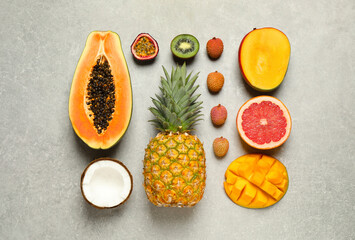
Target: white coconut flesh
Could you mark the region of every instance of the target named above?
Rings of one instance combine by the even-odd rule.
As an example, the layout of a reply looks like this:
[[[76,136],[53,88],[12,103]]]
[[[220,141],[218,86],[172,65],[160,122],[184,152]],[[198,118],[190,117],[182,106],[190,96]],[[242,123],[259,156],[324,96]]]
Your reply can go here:
[[[131,177],[126,168],[119,163],[115,161],[109,160],[98,160],[100,161],[93,162],[86,170],[82,179],[82,191],[87,201],[98,207],[103,208],[108,208],[117,206],[123,202],[129,197],[132,187],[132,182]]]

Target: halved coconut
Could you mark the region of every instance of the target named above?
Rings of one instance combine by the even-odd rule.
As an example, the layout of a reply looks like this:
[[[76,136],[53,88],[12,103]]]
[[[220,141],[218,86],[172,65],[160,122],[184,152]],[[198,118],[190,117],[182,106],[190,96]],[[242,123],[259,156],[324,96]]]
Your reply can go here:
[[[125,202],[131,194],[133,186],[133,179],[131,174],[125,165],[119,161],[111,158],[100,158],[91,162],[86,168],[82,174],[81,179],[81,191],[84,198],[88,203],[97,208],[101,209],[117,207]]]

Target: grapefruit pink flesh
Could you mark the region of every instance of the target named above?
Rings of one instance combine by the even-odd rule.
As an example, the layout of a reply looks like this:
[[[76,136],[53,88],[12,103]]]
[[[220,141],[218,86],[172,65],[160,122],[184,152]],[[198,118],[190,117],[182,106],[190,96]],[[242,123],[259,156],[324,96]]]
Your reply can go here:
[[[243,130],[248,138],[257,143],[260,144],[270,143],[271,141],[276,142],[278,141],[285,135],[287,123],[282,110],[275,104],[269,101],[263,101],[260,103],[254,103],[242,113],[242,126]]]
[[[240,109],[237,116],[237,127],[241,137],[248,145],[260,149],[271,149],[279,146],[285,142],[290,134],[291,126],[291,118],[287,109],[281,101],[273,97],[267,96],[260,96],[247,101]]]

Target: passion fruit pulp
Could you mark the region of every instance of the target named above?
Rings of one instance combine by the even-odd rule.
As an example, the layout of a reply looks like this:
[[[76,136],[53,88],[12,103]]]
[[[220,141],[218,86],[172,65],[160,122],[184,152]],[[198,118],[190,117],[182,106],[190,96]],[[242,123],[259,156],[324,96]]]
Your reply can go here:
[[[159,47],[157,42],[150,34],[146,33],[141,33],[136,37],[131,46],[131,51],[135,59],[142,61],[150,60],[154,59],[157,55],[159,51]]]

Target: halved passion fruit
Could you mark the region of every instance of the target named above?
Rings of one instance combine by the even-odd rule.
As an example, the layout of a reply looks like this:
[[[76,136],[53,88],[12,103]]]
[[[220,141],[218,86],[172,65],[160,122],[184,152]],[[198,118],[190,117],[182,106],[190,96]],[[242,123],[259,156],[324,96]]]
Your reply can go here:
[[[259,149],[273,149],[283,144],[288,138],[290,134],[292,122],[289,112],[285,105],[279,100],[270,96],[258,96],[247,101],[239,110],[236,121],[238,131],[242,139],[250,146]]]
[[[133,55],[136,59],[141,61],[150,60],[154,59],[157,55],[159,51],[158,43],[157,42],[152,36],[147,33],[142,33],[138,35],[134,41],[131,46],[131,51]]]

